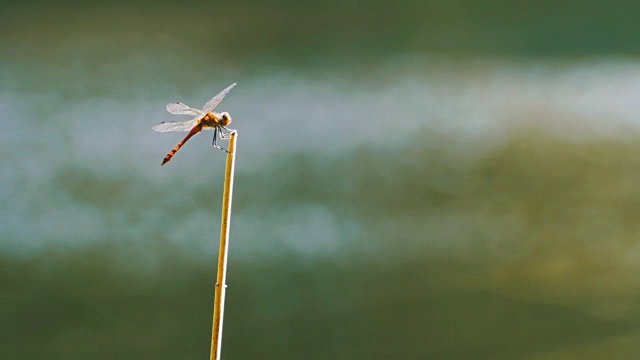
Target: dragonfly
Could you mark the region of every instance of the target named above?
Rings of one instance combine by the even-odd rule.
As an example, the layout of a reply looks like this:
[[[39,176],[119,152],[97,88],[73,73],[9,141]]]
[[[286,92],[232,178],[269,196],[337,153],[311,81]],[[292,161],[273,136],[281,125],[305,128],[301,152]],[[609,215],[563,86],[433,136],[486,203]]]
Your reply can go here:
[[[222,150],[228,153],[230,152],[217,144],[218,135],[222,139],[229,139],[235,131],[227,128],[232,120],[230,116],[227,112],[217,113],[213,111],[237,84],[233,83],[211,99],[203,106],[202,110],[190,107],[180,102],[171,103],[166,106],[167,111],[172,114],[187,115],[195,116],[193,119],[185,121],[170,121],[162,122],[154,126],[153,130],[161,132],[170,132],[189,131],[186,137],[181,141],[166,155],[161,164],[164,165],[169,162],[178,150],[193,136],[203,130],[213,130],[214,132],[212,145],[218,149]]]

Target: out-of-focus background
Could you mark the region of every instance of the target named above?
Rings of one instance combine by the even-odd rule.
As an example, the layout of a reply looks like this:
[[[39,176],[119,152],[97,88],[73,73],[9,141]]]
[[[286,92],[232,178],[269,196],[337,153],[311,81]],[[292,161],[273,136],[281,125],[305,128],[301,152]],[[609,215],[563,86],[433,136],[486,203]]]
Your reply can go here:
[[[230,112],[239,131],[223,347],[223,359],[630,359],[640,353],[640,137],[639,3],[587,1],[315,1],[58,1],[8,0],[0,4],[0,153],[0,359],[206,359],[209,351],[225,154],[212,148],[210,133],[196,136],[163,168],[159,162],[185,133],[155,133],[150,128],[160,121],[185,119],[165,112],[165,104],[179,100],[197,108],[233,81],[239,84],[216,110]]]

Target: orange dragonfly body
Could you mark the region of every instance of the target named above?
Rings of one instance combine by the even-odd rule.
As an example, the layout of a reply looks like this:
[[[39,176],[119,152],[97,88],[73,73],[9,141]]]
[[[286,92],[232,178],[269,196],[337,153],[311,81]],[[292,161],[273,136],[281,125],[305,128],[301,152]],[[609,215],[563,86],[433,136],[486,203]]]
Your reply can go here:
[[[189,107],[181,102],[171,103],[166,106],[168,112],[174,114],[184,114],[196,117],[187,121],[163,122],[153,127],[153,130],[161,132],[184,131],[189,131],[186,137],[181,141],[166,155],[161,164],[163,165],[170,161],[176,152],[193,136],[203,130],[214,130],[213,142],[213,146],[224,151],[228,151],[217,145],[217,138],[219,133],[221,139],[228,139],[235,130],[231,130],[225,127],[231,123],[231,118],[227,112],[218,113],[212,112],[215,108],[222,100],[237,84],[234,83],[215,96],[205,104],[202,110]]]

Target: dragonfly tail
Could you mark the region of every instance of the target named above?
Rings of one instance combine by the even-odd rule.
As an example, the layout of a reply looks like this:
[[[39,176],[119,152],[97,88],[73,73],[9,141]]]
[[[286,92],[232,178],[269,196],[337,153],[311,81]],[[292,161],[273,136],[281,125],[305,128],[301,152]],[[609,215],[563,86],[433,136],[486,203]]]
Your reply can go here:
[[[194,126],[187,136],[179,143],[166,155],[161,164],[162,165],[164,165],[171,160],[175,153],[193,136],[202,130],[202,126],[199,124],[195,126]]]

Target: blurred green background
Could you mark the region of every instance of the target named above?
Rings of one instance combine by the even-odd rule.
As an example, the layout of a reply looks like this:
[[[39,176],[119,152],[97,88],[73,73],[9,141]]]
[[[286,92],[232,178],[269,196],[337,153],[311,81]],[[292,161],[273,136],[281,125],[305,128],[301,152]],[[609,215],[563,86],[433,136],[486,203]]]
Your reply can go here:
[[[634,359],[640,351],[640,187],[639,127],[640,87],[638,1],[461,1],[298,1],[13,1],[0,4],[0,102],[2,170],[0,174],[0,359],[207,359],[209,351],[225,154],[212,148],[210,134],[196,136],[163,168],[160,160],[185,134],[152,132],[151,127],[161,121],[183,119],[165,112],[164,105],[177,99],[197,108],[230,83],[239,84],[216,110],[230,112],[239,131],[222,358],[231,359]]]

